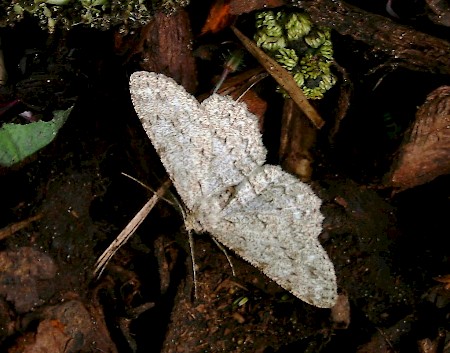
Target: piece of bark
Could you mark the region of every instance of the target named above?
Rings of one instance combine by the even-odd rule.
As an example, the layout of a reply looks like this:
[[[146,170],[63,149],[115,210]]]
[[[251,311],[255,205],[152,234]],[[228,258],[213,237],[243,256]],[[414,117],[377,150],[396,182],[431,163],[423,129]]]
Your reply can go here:
[[[190,22],[188,14],[184,9],[180,9],[175,13],[171,15],[167,15],[161,12],[155,14],[154,18],[148,25],[143,28],[141,35],[145,37],[142,47],[142,53],[141,68],[144,70],[162,73],[172,78],[180,84],[183,85],[188,92],[193,93],[197,86],[197,75],[195,61],[192,52],[192,41],[193,41]]]
[[[230,14],[235,15],[240,15],[244,13],[248,13],[257,10],[265,10],[269,8],[279,7],[285,5],[285,2],[282,0],[244,0],[246,1],[238,0],[230,0]]]
[[[22,221],[17,222],[0,229],[0,240],[4,239],[12,235],[22,229],[25,228],[33,222],[38,220],[42,218],[43,215],[44,214],[40,213],[36,215]]]
[[[332,145],[339,131],[341,123],[346,116],[351,103],[351,99],[353,95],[354,88],[351,80],[345,69],[341,66],[335,62],[334,66],[338,71],[340,75],[338,79],[339,83],[338,87],[339,91],[338,97],[333,110],[334,120],[334,124],[330,130],[329,135],[329,140]]]
[[[301,180],[306,181],[310,179],[312,171],[311,165],[313,160],[310,150],[314,145],[316,140],[317,130],[312,125],[308,119],[293,101],[292,99],[285,99],[282,118],[280,145],[279,156],[283,169],[299,177]]]
[[[450,27],[450,5],[448,1],[444,0],[424,0],[427,4],[429,9],[431,10],[428,15],[428,18],[436,24],[444,26]]]
[[[415,30],[410,27],[399,24],[388,18],[367,12],[338,0],[315,0],[313,1],[302,1],[299,6],[305,10],[316,24],[332,28],[342,35],[347,35],[364,42],[370,46],[376,51],[385,53],[402,66],[411,70],[422,71],[450,75],[450,43],[446,41]]]
[[[400,191],[433,181],[436,177],[450,173],[450,165],[449,161],[450,153],[450,86],[442,86],[430,93],[426,99],[425,103],[421,106],[417,112],[415,121],[407,132],[401,146],[400,146],[398,155],[388,176],[389,184]]]
[[[396,352],[402,338],[411,332],[412,326],[414,319],[413,315],[410,315],[403,318],[396,323],[392,326],[386,329],[379,329],[372,337],[369,342],[361,346],[357,349],[357,353],[387,353]]]

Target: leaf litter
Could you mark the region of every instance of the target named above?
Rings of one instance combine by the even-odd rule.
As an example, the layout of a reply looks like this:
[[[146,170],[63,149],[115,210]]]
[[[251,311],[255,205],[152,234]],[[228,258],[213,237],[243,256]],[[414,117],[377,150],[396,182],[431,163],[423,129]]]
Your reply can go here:
[[[394,151],[386,149],[376,122],[369,120],[374,105],[383,106],[395,102],[405,109],[409,104],[422,105],[427,95],[434,90],[411,71],[406,73],[419,80],[415,90],[422,96],[408,103],[389,92],[370,106],[374,77],[361,75],[368,68],[358,64],[358,50],[369,57],[372,52],[341,36],[337,11],[327,11],[327,1],[316,1],[310,13],[314,20],[325,18],[335,27],[336,48],[352,52],[351,57],[337,54],[339,62],[346,69],[354,89],[351,96],[347,95],[338,125],[333,120],[334,98],[339,101],[339,87],[315,107],[326,121],[308,155],[313,170],[308,177],[315,192],[322,200],[323,230],[319,240],[335,266],[339,291],[339,306],[330,311],[303,304],[242,260],[229,253],[238,276],[232,277],[226,257],[206,236],[195,237],[196,267],[200,297],[193,301],[189,251],[181,217],[167,204],[159,202],[128,243],[117,251],[99,280],[92,278],[95,261],[152,195],[119,175],[124,171],[158,190],[165,172],[133,113],[129,98],[125,94],[128,78],[122,67],[106,56],[92,35],[89,50],[100,58],[80,66],[85,73],[104,70],[90,90],[81,93],[77,112],[48,148],[39,152],[38,157],[10,170],[1,169],[2,229],[18,229],[1,240],[5,250],[20,255],[21,247],[30,247],[52,260],[57,269],[56,278],[50,285],[46,279],[34,281],[39,299],[33,312],[16,312],[12,296],[0,295],[1,349],[38,349],[46,344],[61,352],[65,348],[82,351],[201,351],[323,351],[342,350],[360,352],[403,350],[413,348],[424,353],[426,348],[448,350],[448,332],[445,328],[449,302],[445,279],[449,272],[443,243],[448,203],[445,175],[391,196],[390,189],[382,190],[380,180]],[[138,49],[126,59],[128,73],[135,71],[140,59],[153,65],[152,70],[188,82],[193,90],[204,93],[214,87],[206,68],[214,66],[218,75],[223,69],[222,62],[204,62],[196,68],[182,58],[190,53],[178,49],[192,46],[192,32],[178,41],[161,38],[157,40],[143,36]],[[272,141],[277,132],[273,109],[281,106],[275,93],[267,94],[271,84],[267,78],[255,90],[269,105],[263,123],[265,144],[269,147],[269,160],[276,165],[277,144]],[[441,60],[420,61],[417,56],[410,68],[434,71],[433,65],[446,72]],[[371,135],[379,139],[377,159],[358,142]],[[157,23],[158,32],[162,34],[175,26],[168,18]],[[151,51],[140,52],[146,47],[166,53],[166,59],[152,61]],[[37,214],[43,217],[20,227],[10,227]],[[364,30],[371,31],[368,26],[359,28],[358,39],[364,41]],[[251,34],[239,21],[236,26],[250,38]],[[195,37],[195,44],[215,40],[205,35],[202,40]],[[95,320],[96,326],[88,325],[86,310]],[[296,158],[296,144],[288,144],[292,155]],[[378,51],[384,44],[367,42]],[[426,37],[418,36],[423,46],[430,43]],[[408,90],[399,80],[396,89]],[[88,342],[97,342],[97,346],[82,346]],[[392,20],[380,28],[390,28]],[[379,58],[371,58],[374,68]],[[386,88],[380,83],[375,92]],[[369,22],[372,14],[363,12]],[[344,143],[341,136],[351,136]],[[182,31],[191,32],[187,24]],[[230,31],[227,39],[235,40]],[[82,36],[82,44],[90,40]],[[33,338],[25,344],[24,337]],[[70,317],[58,313],[72,313]]]

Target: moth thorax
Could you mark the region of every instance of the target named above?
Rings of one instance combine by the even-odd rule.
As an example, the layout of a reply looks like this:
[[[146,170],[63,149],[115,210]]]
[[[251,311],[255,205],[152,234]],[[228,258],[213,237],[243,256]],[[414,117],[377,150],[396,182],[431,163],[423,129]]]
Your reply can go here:
[[[197,218],[198,216],[196,212],[191,212],[193,213],[188,213],[185,220],[185,226],[188,231],[192,231],[199,234],[205,232],[204,228]]]
[[[188,216],[188,223],[192,230],[198,233],[209,231],[213,227],[220,221],[221,217],[221,213],[223,209],[223,200],[222,200],[214,194],[215,196],[205,197],[199,201],[199,202]]]

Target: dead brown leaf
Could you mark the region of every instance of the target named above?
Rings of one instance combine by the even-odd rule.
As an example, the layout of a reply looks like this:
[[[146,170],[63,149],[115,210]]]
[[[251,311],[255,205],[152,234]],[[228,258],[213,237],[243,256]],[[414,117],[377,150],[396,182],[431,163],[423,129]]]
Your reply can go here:
[[[100,352],[117,353],[117,350],[108,333],[106,325],[102,316],[98,316],[94,310],[89,311],[89,307],[77,300],[71,300],[67,302],[46,308],[43,313],[40,321],[35,332],[28,332],[17,338],[15,345],[8,352],[39,353],[43,352],[54,353],[98,351]]]
[[[217,0],[212,6],[209,13],[206,21],[201,31],[202,35],[209,32],[215,33],[225,28],[230,24],[234,17],[230,13],[230,7],[229,0]]]
[[[389,179],[390,185],[397,188],[397,192],[429,182],[439,176],[450,173],[450,165],[449,161],[450,153],[450,86],[442,86],[430,93],[426,99],[425,103],[421,106],[417,112],[415,121],[407,132],[401,146],[400,145],[398,156],[390,172]]]

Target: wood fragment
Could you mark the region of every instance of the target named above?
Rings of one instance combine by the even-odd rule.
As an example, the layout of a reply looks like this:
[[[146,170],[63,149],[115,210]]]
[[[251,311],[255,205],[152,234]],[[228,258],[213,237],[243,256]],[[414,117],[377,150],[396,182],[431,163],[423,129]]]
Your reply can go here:
[[[257,47],[254,43],[235,27],[231,25],[231,28],[235,34],[246,48],[259,62],[277,82],[290,96],[296,104],[300,107],[316,128],[320,129],[325,123],[319,114],[312,105],[311,105],[301,89],[297,84],[290,73],[282,67],[273,59],[267,55],[264,51]]]
[[[450,71],[450,42],[415,30],[408,26],[402,25],[386,17],[365,11],[339,0],[315,0],[313,1],[302,1],[299,6],[305,10],[317,25],[330,27],[341,34],[364,42],[373,48],[378,53],[383,52],[404,67],[411,70],[428,72],[449,75]]]
[[[239,97],[248,87],[254,85],[269,75],[265,71],[262,67],[258,67],[253,69],[247,70],[241,73],[234,76],[228,77],[222,86],[217,92],[218,94],[225,95],[232,95],[234,92],[239,91]]]
[[[0,240],[2,240],[12,235],[22,229],[26,227],[31,223],[40,219],[44,216],[40,213],[25,220],[12,224],[1,229],[0,230]]]
[[[244,1],[240,0],[231,0],[229,5],[230,9],[229,12],[233,15],[240,15],[245,13],[249,13],[256,10],[266,10],[269,8],[273,8],[283,6],[285,5],[285,1],[281,0],[248,0]]]
[[[162,73],[171,77],[185,88],[189,92],[195,92],[197,85],[197,74],[195,60],[192,53],[192,41],[193,41],[189,16],[185,9],[180,9],[175,14],[169,15],[160,12],[155,14],[154,18],[148,25],[143,28],[141,35],[145,38],[142,44],[142,53],[141,68],[146,71]]]
[[[445,0],[425,0],[426,3],[431,11],[428,11],[428,16],[430,20],[439,25],[450,27],[450,3]]]
[[[281,126],[280,146],[279,151],[280,164],[282,165],[283,169],[297,176],[303,181],[307,181],[311,179],[313,157],[310,151],[315,144],[316,140],[317,130],[311,125],[302,111],[294,103],[292,99],[286,99],[284,105]]]
[[[339,131],[341,123],[346,116],[351,104],[351,99],[353,95],[353,84],[345,68],[338,64],[339,63],[334,63],[334,67],[337,69],[340,74],[339,79],[340,83],[338,87],[339,91],[338,99],[334,105],[333,113],[334,117],[334,126],[331,127],[329,135],[329,140],[332,145]]]

